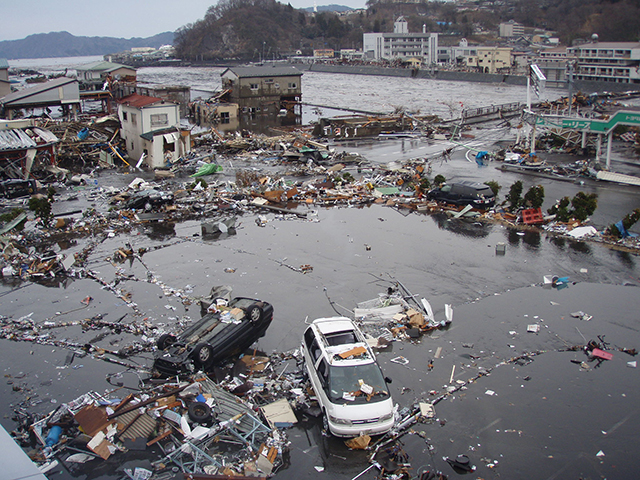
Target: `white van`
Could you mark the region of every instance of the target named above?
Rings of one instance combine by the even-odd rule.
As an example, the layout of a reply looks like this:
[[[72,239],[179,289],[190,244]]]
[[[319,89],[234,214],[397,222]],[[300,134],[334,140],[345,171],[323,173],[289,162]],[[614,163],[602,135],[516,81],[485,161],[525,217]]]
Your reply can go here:
[[[386,433],[394,426],[394,406],[386,381],[371,349],[362,333],[351,319],[344,317],[330,317],[314,320],[304,333],[302,344],[305,366],[322,411],[325,428],[335,436],[344,437],[355,437],[363,434],[376,435]]]

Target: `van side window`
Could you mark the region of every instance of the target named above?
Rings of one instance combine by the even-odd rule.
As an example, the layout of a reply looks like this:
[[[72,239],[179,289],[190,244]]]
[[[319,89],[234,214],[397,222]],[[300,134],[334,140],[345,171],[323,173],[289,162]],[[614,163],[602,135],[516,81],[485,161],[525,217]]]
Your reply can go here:
[[[318,374],[320,381],[325,389],[327,389],[326,388],[328,384],[328,370],[326,361],[323,359],[318,366]]]

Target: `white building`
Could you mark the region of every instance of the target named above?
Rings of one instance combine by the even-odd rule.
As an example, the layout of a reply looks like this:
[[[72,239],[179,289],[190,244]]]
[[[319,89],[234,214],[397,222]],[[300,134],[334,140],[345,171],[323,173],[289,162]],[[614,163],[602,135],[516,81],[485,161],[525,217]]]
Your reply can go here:
[[[428,64],[437,63],[438,57],[438,33],[426,33],[426,26],[423,26],[423,33],[409,33],[407,21],[401,16],[395,21],[393,33],[363,33],[363,51],[366,58],[376,60],[385,59],[390,60],[416,58],[421,58],[424,64]]]
[[[143,162],[151,168],[165,167],[171,164],[190,151],[190,137],[189,132],[180,130],[179,104],[167,102],[160,98],[133,94],[119,100],[118,114],[121,125],[121,137],[125,140],[129,158],[135,165],[144,156]]]
[[[577,80],[604,81],[619,83],[631,83],[636,84],[640,83],[640,42],[601,42],[597,41],[567,48],[567,58],[575,57],[576,67],[574,77]]]
[[[519,37],[524,35],[524,25],[518,23],[513,20],[506,22],[500,23],[499,28],[499,37]]]

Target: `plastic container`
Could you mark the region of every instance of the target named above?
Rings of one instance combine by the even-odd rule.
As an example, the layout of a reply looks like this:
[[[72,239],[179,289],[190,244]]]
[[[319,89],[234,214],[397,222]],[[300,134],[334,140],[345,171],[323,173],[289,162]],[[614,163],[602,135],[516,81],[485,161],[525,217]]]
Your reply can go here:
[[[60,436],[62,432],[62,428],[59,426],[53,426],[50,430],[45,440],[45,442],[46,446],[51,447],[58,443],[59,441]]]

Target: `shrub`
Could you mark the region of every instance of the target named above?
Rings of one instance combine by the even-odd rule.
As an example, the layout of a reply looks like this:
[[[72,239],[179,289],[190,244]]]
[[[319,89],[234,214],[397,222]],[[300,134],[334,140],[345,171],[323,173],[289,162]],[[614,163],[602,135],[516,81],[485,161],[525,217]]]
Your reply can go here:
[[[498,183],[497,181],[493,180],[485,182],[484,183],[484,184],[490,187],[494,195],[497,197],[498,195],[499,190],[502,188]]]
[[[630,229],[640,218],[640,207],[629,214],[625,216],[622,220],[622,226],[624,230]],[[617,237],[622,238],[623,234],[615,224],[609,226],[606,233]]]
[[[527,192],[524,197],[524,204],[531,208],[540,208],[544,201],[544,187],[541,185],[537,185],[531,187]]]
[[[37,217],[39,217],[40,221],[39,223],[43,226],[48,226],[51,221],[53,217],[51,212],[52,208],[51,201],[49,198],[44,197],[40,195],[37,195],[30,198],[28,205],[29,209],[33,211]]]
[[[513,212],[518,209],[521,205],[523,201],[521,195],[523,190],[523,186],[522,181],[518,180],[511,185],[509,193],[505,200],[509,203],[509,210]]]

